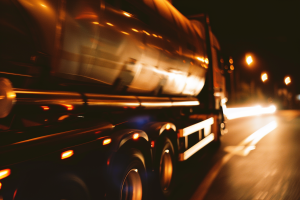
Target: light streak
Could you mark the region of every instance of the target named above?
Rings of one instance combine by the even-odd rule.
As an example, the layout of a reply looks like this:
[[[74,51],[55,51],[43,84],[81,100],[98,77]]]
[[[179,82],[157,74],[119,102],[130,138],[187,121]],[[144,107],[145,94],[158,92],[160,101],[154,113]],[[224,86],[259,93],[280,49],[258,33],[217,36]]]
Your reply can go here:
[[[247,107],[233,108],[227,108],[224,104],[223,109],[224,113],[229,120],[243,117],[259,115],[264,114],[271,114],[275,112],[276,110],[276,106],[272,105],[268,107],[264,107],[264,108],[260,106]]]

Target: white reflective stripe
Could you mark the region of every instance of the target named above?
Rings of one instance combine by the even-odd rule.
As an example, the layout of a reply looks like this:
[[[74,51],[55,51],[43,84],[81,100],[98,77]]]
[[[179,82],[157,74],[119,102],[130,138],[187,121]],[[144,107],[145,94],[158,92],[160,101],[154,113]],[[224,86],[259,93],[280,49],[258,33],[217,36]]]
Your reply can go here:
[[[190,126],[183,129],[180,129],[179,132],[179,137],[184,137],[189,135],[206,127],[211,126],[214,122],[214,118],[212,117],[208,119],[198,123]]]
[[[200,105],[199,101],[184,101],[180,102],[172,102],[172,105],[175,106],[192,106],[195,105],[193,106]]]
[[[183,161],[186,160],[195,153],[199,150],[206,146],[206,145],[214,140],[214,135],[212,132],[211,134],[207,136],[207,137],[200,141],[196,144],[187,150],[183,153],[180,153],[179,156],[179,161]]]

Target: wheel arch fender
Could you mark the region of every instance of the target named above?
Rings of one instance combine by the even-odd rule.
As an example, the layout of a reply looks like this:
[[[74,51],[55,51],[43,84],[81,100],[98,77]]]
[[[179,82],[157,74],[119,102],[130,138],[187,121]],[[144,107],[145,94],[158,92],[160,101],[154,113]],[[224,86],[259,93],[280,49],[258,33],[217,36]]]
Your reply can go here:
[[[124,129],[113,133],[111,136],[112,141],[111,154],[109,157],[109,163],[113,163],[116,158],[117,160],[118,154],[118,153],[130,148],[135,148],[139,150],[140,150],[143,155],[136,155],[146,166],[150,166],[151,161],[150,160],[151,156],[150,149],[149,137],[148,136],[144,131],[136,129]],[[111,169],[111,166],[109,166],[109,169]],[[138,134],[138,138],[137,136],[136,134]]]
[[[148,133],[150,140],[152,139],[153,140],[157,139],[158,137],[167,131],[168,132],[172,131],[176,133],[177,128],[176,127],[173,123],[167,122],[153,122],[146,124],[143,128],[143,130],[147,133]]]
[[[153,122],[146,125],[143,130],[148,133],[150,142],[154,141],[155,145],[153,155],[154,156],[153,158],[155,162],[156,150],[158,146],[159,146],[162,141],[164,137],[168,137],[172,142],[176,153],[178,152],[177,146],[177,128],[174,123],[168,122]]]

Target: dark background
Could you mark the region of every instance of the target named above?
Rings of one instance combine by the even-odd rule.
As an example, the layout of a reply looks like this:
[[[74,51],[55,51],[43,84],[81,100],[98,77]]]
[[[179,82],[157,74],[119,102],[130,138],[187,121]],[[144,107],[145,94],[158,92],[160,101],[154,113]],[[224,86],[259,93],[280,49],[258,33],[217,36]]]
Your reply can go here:
[[[172,3],[180,12],[187,16],[200,13],[207,13],[210,18],[210,23],[213,31],[220,43],[223,53],[233,58],[234,62],[234,67],[238,68],[242,80],[250,81],[251,78],[260,81],[260,72],[267,71],[269,78],[267,85],[276,85],[279,87],[284,87],[284,77],[288,75],[291,76],[292,82],[289,87],[293,87],[295,93],[300,93],[300,78],[298,77],[300,73],[300,1],[243,1],[231,0],[227,1],[199,0],[173,0]],[[254,63],[251,67],[247,66],[245,59],[245,54],[249,52],[253,54]]]

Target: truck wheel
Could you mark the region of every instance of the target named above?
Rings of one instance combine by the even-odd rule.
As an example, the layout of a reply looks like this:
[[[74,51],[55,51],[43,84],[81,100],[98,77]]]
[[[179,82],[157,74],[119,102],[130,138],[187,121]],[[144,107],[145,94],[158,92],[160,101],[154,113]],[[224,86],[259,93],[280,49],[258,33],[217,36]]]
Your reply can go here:
[[[160,185],[160,189],[165,197],[168,197],[171,193],[173,189],[175,176],[174,177],[176,166],[176,160],[174,148],[173,144],[169,138],[165,137],[162,143],[160,150],[158,151],[159,155],[159,160],[157,168],[158,173],[158,177]]]
[[[109,199],[116,200],[142,200],[146,199],[147,194],[147,181],[146,168],[142,153],[138,150],[134,149],[130,149],[130,150],[126,152],[119,155],[112,169],[112,178],[113,182],[112,189]]]

